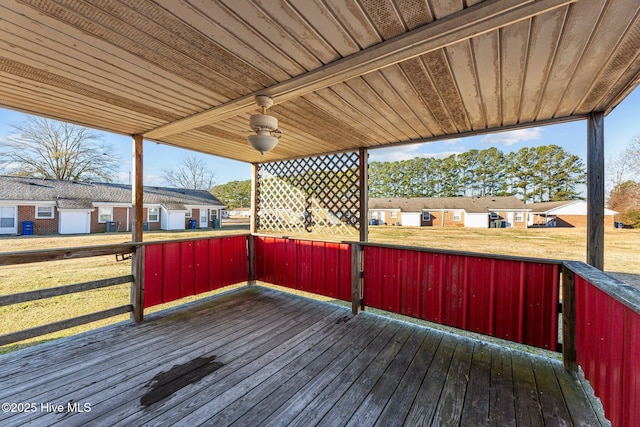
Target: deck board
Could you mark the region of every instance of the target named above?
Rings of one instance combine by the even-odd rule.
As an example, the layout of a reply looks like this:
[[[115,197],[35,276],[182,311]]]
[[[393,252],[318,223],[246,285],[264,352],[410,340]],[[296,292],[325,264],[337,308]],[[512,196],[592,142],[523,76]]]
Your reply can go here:
[[[65,406],[67,402],[90,403],[90,413],[54,413],[41,410],[16,414],[0,412],[0,426],[35,425],[191,425],[305,425],[522,425],[600,425],[603,420],[584,389],[584,384],[567,373],[558,361],[366,313],[351,316],[350,309],[252,286],[153,315],[141,324],[124,323],[0,356],[0,397],[6,402],[52,403]]]

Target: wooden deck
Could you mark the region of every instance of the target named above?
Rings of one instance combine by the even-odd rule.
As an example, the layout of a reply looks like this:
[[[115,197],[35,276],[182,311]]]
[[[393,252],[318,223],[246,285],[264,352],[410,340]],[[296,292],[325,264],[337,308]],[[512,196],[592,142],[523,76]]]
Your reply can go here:
[[[605,422],[583,389],[582,383],[565,372],[559,362],[366,313],[353,317],[347,308],[302,298],[259,287],[249,287],[148,318],[143,324],[125,323],[27,349],[0,357],[0,401],[21,404],[20,413],[0,412],[0,426],[27,425],[186,425],[245,426],[268,425],[343,425],[366,426],[426,425],[515,426],[600,425]]]

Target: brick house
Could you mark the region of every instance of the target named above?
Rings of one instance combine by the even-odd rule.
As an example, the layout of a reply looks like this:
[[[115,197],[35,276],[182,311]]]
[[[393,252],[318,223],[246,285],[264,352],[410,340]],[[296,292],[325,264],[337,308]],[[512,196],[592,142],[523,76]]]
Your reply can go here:
[[[587,227],[587,202],[580,200],[570,200],[568,201],[562,201],[535,203],[526,205],[531,209],[529,216],[528,225],[534,227],[542,226],[551,227]],[[614,227],[614,219],[617,212],[605,208],[604,212],[605,218],[605,227]]]
[[[527,214],[530,209],[525,204],[515,197],[447,197],[425,198],[373,198],[369,200],[369,220],[375,224],[414,226],[451,227],[486,228],[495,227],[508,227],[527,228]]]
[[[122,184],[66,181],[47,179],[0,176],[0,234],[77,234],[113,231],[130,231],[133,218],[133,212],[131,202],[131,186]],[[148,186],[144,188],[144,208],[145,230],[183,230],[190,227],[193,221],[196,228],[209,228],[213,219],[219,219],[225,206],[208,191]]]

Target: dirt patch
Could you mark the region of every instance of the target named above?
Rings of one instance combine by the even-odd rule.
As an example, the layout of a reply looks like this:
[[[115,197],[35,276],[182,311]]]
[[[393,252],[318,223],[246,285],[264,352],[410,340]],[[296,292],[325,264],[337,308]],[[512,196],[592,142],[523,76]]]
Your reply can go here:
[[[147,386],[151,389],[141,397],[140,404],[145,407],[162,400],[188,385],[196,383],[206,376],[224,366],[224,363],[215,360],[216,356],[215,355],[208,357],[200,357],[180,365],[176,365],[166,372],[161,372],[154,377]]]

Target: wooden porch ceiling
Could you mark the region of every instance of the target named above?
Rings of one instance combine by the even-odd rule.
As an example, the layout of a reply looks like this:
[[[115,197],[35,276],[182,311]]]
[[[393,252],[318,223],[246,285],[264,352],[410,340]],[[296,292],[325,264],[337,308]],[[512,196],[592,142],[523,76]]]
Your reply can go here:
[[[410,1],[392,0],[349,2],[340,1],[186,0],[10,0],[0,3],[0,106],[124,134],[141,134],[147,139],[246,162],[269,161],[352,149],[442,138],[580,118],[593,111],[610,112],[640,81],[640,2],[624,0],[436,0]],[[272,109],[284,133],[279,145],[263,158],[247,144],[248,115],[258,111],[253,99],[256,94],[271,94],[276,104]]]
[[[1,396],[4,402],[23,404],[38,402],[35,410],[0,413],[0,423],[4,426],[43,425],[99,425],[122,426],[155,425],[297,425],[366,426],[435,425],[598,426],[606,423],[583,388],[583,384],[563,369],[560,362],[366,313],[353,316],[347,308],[297,297],[258,287],[249,287],[188,307],[178,307],[170,313],[152,315],[144,324],[125,323],[20,351],[0,357]]]

